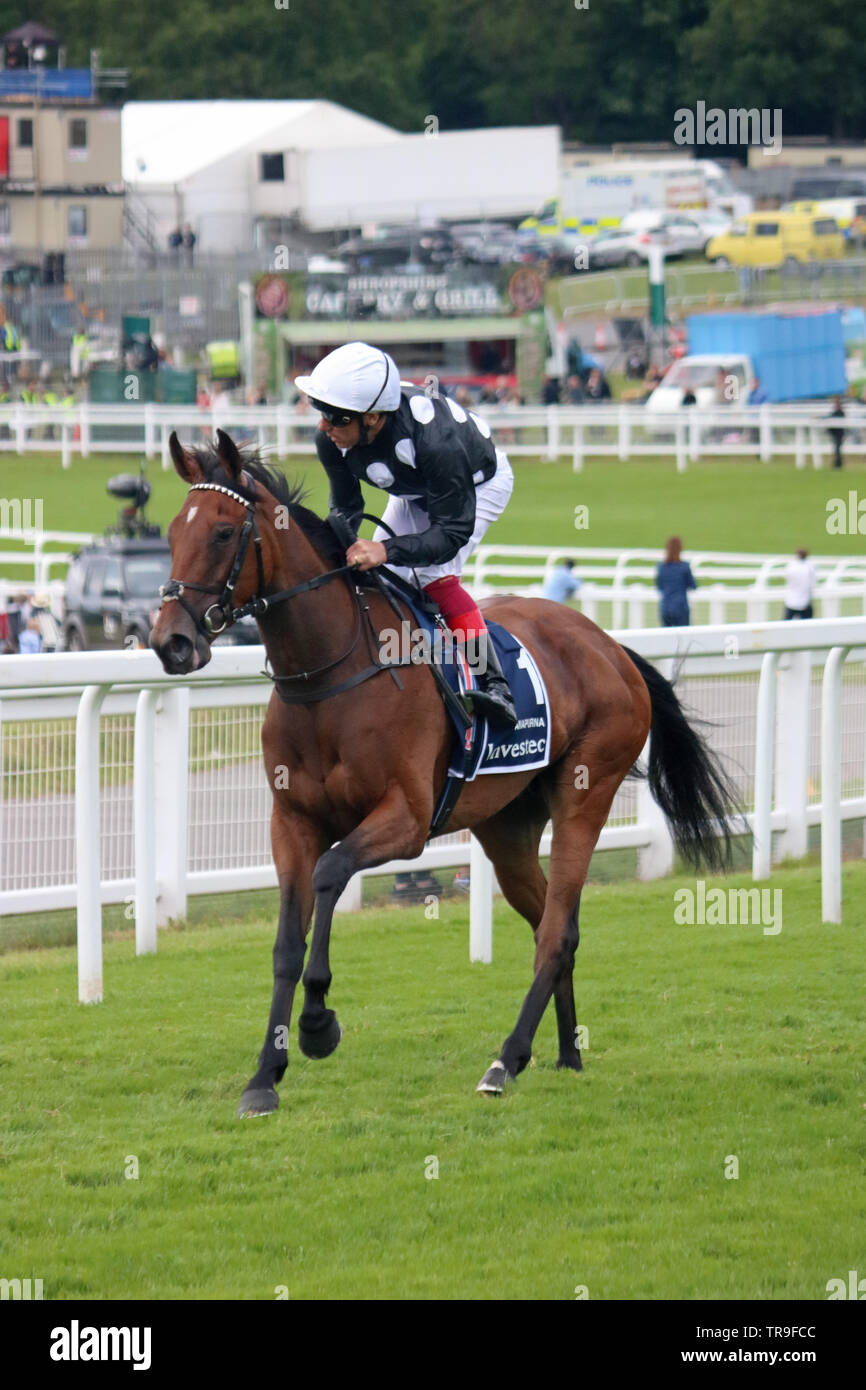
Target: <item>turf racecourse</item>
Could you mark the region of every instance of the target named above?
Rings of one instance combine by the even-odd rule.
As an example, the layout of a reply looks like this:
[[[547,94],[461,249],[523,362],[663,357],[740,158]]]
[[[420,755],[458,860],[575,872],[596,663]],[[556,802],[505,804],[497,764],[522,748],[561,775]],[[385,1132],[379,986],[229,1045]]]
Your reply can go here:
[[[859,499],[866,499],[866,462],[849,458],[841,473],[829,468],[797,470],[789,458],[763,463],[747,458],[702,459],[679,476],[670,458],[588,459],[583,472],[575,474],[567,461],[548,463],[522,458],[513,460],[516,487],[503,517],[490,528],[485,541],[501,544],[568,546],[651,547],[661,550],[670,533],[681,533],[686,549],[786,552],[803,545],[816,554],[862,555],[864,534],[827,534],[827,501],[855,491]],[[138,456],[75,458],[69,471],[62,471],[58,455],[0,455],[0,497],[41,499],[46,530],[99,531],[116,517],[116,502],[105,494],[105,482],[113,473],[137,470]],[[152,460],[146,472],[154,490],[149,511],[152,519],[166,526],[182,505],[186,490],[175,474]],[[288,478],[301,480],[309,491],[308,504],[323,514],[327,509],[327,481],[316,459],[308,455],[278,461]],[[387,498],[380,489],[366,487],[366,510],[380,516]],[[575,507],[586,507],[581,530],[575,529]],[[0,566],[0,573],[15,577],[15,568]],[[3,541],[2,550],[16,549],[15,542]]]
[[[336,920],[331,997],[345,1029],[341,1048],[324,1063],[300,1058],[294,1028],[279,1112],[268,1119],[238,1121],[234,1109],[261,1040],[269,997],[273,913],[161,934],[158,955],[136,960],[130,935],[105,944],[105,1004],[86,1008],[75,1003],[75,953],[67,947],[0,958],[4,1020],[0,1045],[0,1240],[5,1274],[43,1278],[45,1298],[272,1299],[284,1288],[291,1299],[412,1297],[573,1299],[580,1287],[593,1299],[826,1299],[826,1281],[866,1267],[866,864],[844,866],[845,925],[820,925],[820,882],[815,865],[780,870],[771,881],[782,894],[783,930],[766,936],[760,926],[686,926],[674,921],[674,890],[694,879],[587,888],[577,975],[578,1020],[588,1031],[584,1074],[558,1072],[552,1007],[536,1038],[534,1064],[502,1101],[483,1100],[472,1089],[513,1021],[530,976],[531,945],[528,927],[497,899],[492,967],[468,964],[467,904],[443,902],[438,922],[418,908],[368,910]]]

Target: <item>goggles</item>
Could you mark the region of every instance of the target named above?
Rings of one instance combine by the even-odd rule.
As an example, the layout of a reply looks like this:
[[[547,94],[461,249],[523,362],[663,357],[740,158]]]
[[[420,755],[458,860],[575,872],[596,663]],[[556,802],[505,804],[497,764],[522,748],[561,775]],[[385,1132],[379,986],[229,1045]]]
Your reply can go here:
[[[344,408],[333,406],[309,396],[311,406],[330,424],[336,427],[343,427],[349,424],[354,420],[361,418],[360,413],[349,411]]]

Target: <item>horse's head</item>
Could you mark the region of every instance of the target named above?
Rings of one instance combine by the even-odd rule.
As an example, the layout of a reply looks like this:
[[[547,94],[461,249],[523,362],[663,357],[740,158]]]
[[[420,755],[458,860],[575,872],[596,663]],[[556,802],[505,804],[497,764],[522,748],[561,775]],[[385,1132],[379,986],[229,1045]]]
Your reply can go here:
[[[244,461],[235,443],[222,430],[217,430],[217,446],[208,450],[185,450],[172,432],[169,449],[178,475],[191,487],[183,507],[170,525],[168,535],[172,559],[171,580],[163,588],[163,600],[149,642],[169,674],[184,674],[207,665],[211,657],[211,640],[229,625],[232,607],[238,607],[263,589],[267,579],[267,556],[263,556],[255,508],[270,498],[244,470]]]

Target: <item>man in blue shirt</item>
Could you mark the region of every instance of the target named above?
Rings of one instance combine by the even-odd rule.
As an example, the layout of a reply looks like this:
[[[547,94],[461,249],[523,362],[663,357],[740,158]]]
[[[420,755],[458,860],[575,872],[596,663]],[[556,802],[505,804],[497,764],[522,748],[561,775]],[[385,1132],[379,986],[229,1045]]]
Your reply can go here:
[[[542,596],[553,601],[564,603],[574,596],[581,586],[581,580],[573,573],[574,561],[570,559],[566,559],[551,571],[543,587]]]

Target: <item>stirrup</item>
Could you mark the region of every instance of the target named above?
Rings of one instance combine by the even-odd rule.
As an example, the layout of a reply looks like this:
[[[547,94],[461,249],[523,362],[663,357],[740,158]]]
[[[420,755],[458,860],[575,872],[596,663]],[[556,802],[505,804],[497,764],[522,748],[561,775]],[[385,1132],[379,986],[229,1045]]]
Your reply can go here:
[[[464,694],[464,703],[470,712],[486,718],[493,725],[514,729],[519,719],[507,684],[503,679],[502,683],[506,695],[499,699],[493,692],[480,687]]]

